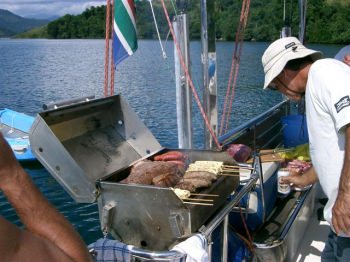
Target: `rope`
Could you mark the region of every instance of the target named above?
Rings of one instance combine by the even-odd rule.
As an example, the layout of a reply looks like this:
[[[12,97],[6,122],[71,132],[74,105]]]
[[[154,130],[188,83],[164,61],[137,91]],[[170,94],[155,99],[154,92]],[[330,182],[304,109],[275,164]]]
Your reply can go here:
[[[177,54],[179,58],[183,69],[187,78],[193,94],[196,102],[198,106],[206,125],[218,149],[221,149],[221,145],[219,144],[218,139],[211,127],[208,119],[205,113],[200,101],[197,93],[194,86],[187,67],[186,66],[184,61],[183,56],[176,38],[174,32],[164,1],[165,0],[161,0],[161,3],[171,32],[173,39],[174,43],[176,47]]]
[[[250,252],[251,251],[253,254],[254,250],[254,246],[252,237],[250,233],[245,219],[243,215],[242,209],[240,204],[239,203],[239,208],[241,220],[242,220],[246,235],[247,235],[248,241],[244,243],[247,245],[247,246]]]
[[[221,135],[223,130],[224,124],[224,120],[226,117],[225,132],[227,131],[231,112],[234,95],[235,87],[236,87],[239,65],[240,59],[242,51],[243,43],[243,34],[246,24],[249,11],[250,0],[245,0],[242,4],[241,16],[240,17],[240,22],[238,25],[235,42],[235,46],[230,74],[230,78],[228,83],[226,95],[224,108],[222,117],[221,122],[220,133]],[[230,105],[227,113],[226,114],[227,103],[230,96]],[[232,84],[232,78],[234,79],[233,84]]]
[[[247,22],[249,11],[250,4],[250,0],[245,0],[242,5],[242,9],[244,10],[243,15],[243,17],[241,17],[241,27],[238,32],[239,38],[238,40],[240,44],[239,45],[238,55],[237,58],[237,62],[235,70],[234,82],[232,86],[232,91],[230,99],[230,104],[228,112],[226,117],[226,121],[225,132],[227,131],[230,118],[230,115],[232,107],[234,95],[235,88],[236,86],[240,60],[243,48],[243,38],[244,32]]]
[[[238,25],[235,40],[235,46],[232,58],[232,62],[231,67],[227,88],[224,105],[220,126],[219,134],[222,135],[224,126],[224,120],[225,122],[225,127],[224,132],[227,132],[229,120],[233,102],[235,88],[236,86],[238,74],[240,59],[242,53],[243,47],[243,36],[244,32],[247,22],[249,12],[250,4],[250,0],[244,0],[242,4],[241,14],[240,17],[240,21]],[[230,97],[230,105],[227,110],[227,105]],[[233,79],[233,85],[232,83]],[[232,88],[231,85],[232,84]]]
[[[161,39],[159,32],[157,23],[153,7],[152,0],[147,0],[149,1],[152,13],[155,26],[159,42],[162,52],[163,57],[164,59],[167,58],[166,52],[165,52],[162,44]]]
[[[110,46],[109,48],[110,29],[110,0],[107,0],[106,7],[106,26],[105,45],[105,67],[104,86],[104,96],[106,97],[108,94],[108,89],[109,63],[109,52]]]

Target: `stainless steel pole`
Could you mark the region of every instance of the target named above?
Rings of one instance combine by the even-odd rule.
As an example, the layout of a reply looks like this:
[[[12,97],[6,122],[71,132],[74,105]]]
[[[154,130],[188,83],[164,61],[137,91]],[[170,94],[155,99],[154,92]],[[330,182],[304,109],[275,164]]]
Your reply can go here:
[[[202,53],[203,88],[203,102],[204,110],[208,118],[211,127],[217,135],[218,132],[217,99],[217,90],[216,57],[216,48],[215,17],[215,0],[201,0],[201,31]],[[215,144],[208,129],[204,128],[204,144],[206,149],[212,149],[215,145]]]
[[[291,19],[289,15],[287,20],[286,11],[286,0],[284,0],[284,4],[283,19],[283,26],[281,32],[281,38],[288,37],[292,36],[291,27],[290,22],[291,24]],[[289,10],[291,7],[291,5],[289,5]]]
[[[301,43],[303,43],[305,39],[305,35],[306,21],[306,16],[307,4],[307,0],[299,0],[299,39]]]
[[[175,74],[176,84],[176,95],[177,115],[178,137],[178,144],[179,148],[191,149],[193,145],[192,144],[192,107],[191,92],[188,80],[183,69],[181,67],[180,60],[174,47]],[[177,39],[187,67],[190,73],[189,41],[189,25],[186,13],[180,15],[176,16],[173,26],[175,33]]]

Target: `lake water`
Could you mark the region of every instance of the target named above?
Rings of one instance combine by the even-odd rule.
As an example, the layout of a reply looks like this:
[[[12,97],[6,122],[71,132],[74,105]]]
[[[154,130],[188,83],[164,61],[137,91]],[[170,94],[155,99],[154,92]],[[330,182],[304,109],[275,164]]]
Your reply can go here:
[[[104,87],[104,40],[22,40],[0,39],[0,107],[5,107],[32,115],[42,110],[42,104],[50,102],[91,95],[102,98]],[[177,136],[174,71],[173,60],[173,46],[171,42],[166,43],[167,59],[163,59],[161,53],[158,41],[139,41],[139,49],[135,54],[117,66],[115,78],[115,93],[121,93],[128,101],[130,105],[164,147],[177,148]],[[269,43],[246,42],[244,46],[230,124],[230,128],[236,127],[255,116],[260,114],[281,100],[281,96],[277,93],[262,90],[263,74],[261,63],[261,56]],[[53,205],[63,213],[76,228],[88,244],[102,236],[99,226],[97,204],[77,204],[70,197],[41,165],[25,167],[36,184]],[[234,42],[217,42],[217,60],[218,76],[219,116],[222,109],[223,101],[226,91]],[[190,51],[192,62],[192,74],[195,85],[198,90],[201,82],[200,42],[192,42]],[[196,104],[193,104],[194,110],[194,143],[196,148],[202,148],[203,122],[199,114]],[[0,215],[15,223],[20,225],[19,219],[4,197],[0,194]],[[341,47],[337,45],[309,45],[310,48],[323,51],[326,57],[333,57]]]

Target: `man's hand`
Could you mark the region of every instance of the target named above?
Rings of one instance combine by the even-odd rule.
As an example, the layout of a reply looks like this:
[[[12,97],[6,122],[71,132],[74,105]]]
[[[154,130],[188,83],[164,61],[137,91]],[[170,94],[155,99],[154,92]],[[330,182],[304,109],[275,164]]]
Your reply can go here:
[[[335,203],[332,209],[332,222],[334,229],[337,234],[341,233],[341,232],[349,236],[350,236],[350,123],[345,128],[345,151],[344,162],[341,175],[340,177],[338,195],[336,199]]]
[[[347,234],[345,235],[350,235],[350,193],[344,192],[339,192],[335,203],[332,210],[332,223],[335,231],[338,235],[341,232]]]
[[[301,175],[295,172],[290,174],[292,175],[281,177],[281,182],[283,183],[293,185],[291,186],[299,188],[303,188],[306,186],[316,183],[318,180],[317,175],[314,169],[314,167],[311,167],[308,171]]]

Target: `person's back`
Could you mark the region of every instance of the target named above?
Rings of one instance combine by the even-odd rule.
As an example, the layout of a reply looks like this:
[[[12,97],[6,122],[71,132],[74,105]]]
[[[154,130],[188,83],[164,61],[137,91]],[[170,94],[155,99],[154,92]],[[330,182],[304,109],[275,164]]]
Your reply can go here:
[[[345,46],[336,54],[334,58],[338,60],[343,62],[349,66],[350,66],[350,45],[346,45],[348,46]]]
[[[338,187],[344,159],[345,135],[340,129],[349,122],[350,115],[350,111],[345,109],[350,106],[350,102],[349,97],[344,97],[347,87],[343,80],[349,79],[350,83],[350,72],[348,66],[334,59],[323,59],[315,62],[310,68],[307,86],[305,96],[309,132],[310,148],[310,152],[314,166],[318,175],[321,186],[329,199],[324,212],[325,218],[331,225],[332,210],[335,200]]]

